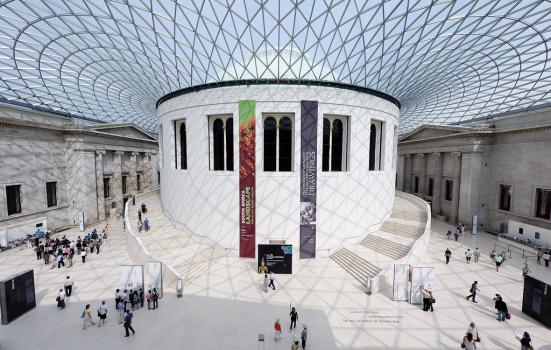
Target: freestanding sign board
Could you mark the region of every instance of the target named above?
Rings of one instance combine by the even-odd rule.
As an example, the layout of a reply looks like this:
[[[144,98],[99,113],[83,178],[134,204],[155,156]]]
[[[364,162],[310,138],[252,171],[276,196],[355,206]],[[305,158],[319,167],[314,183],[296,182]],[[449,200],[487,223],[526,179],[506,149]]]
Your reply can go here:
[[[120,265],[120,285],[123,290],[132,290],[139,289],[144,287],[144,270],[143,265]]]
[[[273,272],[277,274],[292,274],[292,245],[282,244],[258,244],[258,272],[262,273],[266,271]]]
[[[0,299],[2,324],[5,325],[9,323],[30,310],[36,307],[36,303],[34,281],[34,275],[33,270],[29,270],[4,280],[0,282]]]
[[[409,287],[408,289],[409,281],[409,271],[410,265],[404,264],[394,264],[393,289],[393,301],[407,301],[409,294]]]
[[[434,267],[411,267],[411,279],[410,294],[410,298],[409,302],[412,304],[421,304],[422,300],[421,287],[431,289],[434,282]]]
[[[532,317],[547,326],[551,328],[551,286],[530,276],[526,275],[524,278],[524,289],[522,307],[522,312]]]
[[[145,266],[146,286],[145,291],[156,289],[160,299],[163,295],[162,282],[162,262],[146,262]]]

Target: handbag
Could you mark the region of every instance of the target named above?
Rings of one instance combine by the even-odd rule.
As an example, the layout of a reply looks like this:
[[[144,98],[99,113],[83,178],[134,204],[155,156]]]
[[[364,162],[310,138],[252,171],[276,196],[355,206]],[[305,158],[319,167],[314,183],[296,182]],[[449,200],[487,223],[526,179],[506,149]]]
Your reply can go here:
[[[508,312],[507,311],[506,318],[507,320],[511,319],[511,314]]]
[[[435,298],[430,298],[430,303],[434,304],[436,302]]]

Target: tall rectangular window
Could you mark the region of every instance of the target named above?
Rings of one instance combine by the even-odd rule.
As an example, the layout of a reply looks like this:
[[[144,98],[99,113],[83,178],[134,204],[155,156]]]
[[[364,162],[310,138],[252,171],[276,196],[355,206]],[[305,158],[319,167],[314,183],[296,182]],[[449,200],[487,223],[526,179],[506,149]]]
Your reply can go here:
[[[109,198],[110,196],[110,178],[108,177],[104,177],[103,181],[104,189],[104,198]]]
[[[187,169],[187,138],[186,119],[174,121],[174,126],[175,148],[175,165],[176,169]]]
[[[137,180],[136,178],[137,182],[136,183],[137,187],[137,191],[139,192],[143,189],[140,188],[142,187],[141,184],[141,174],[137,174]]]
[[[414,193],[418,193],[419,191],[419,178],[418,176],[414,176]]]
[[[164,159],[163,154],[164,150],[163,145],[163,130],[162,125],[159,125],[159,158],[160,168],[162,169],[164,166]]]
[[[383,166],[382,164],[383,156],[383,138],[384,122],[372,120],[370,125],[369,148],[369,170],[371,171],[382,170]]]
[[[547,219],[551,219],[551,189],[546,189],[536,188],[536,217]]]
[[[324,116],[323,120],[322,161],[322,171],[330,171],[334,172],[347,171],[348,159],[348,117],[338,116]]]
[[[128,176],[124,175],[122,177],[122,192],[123,194],[127,194],[127,177]]]
[[[263,124],[264,150],[264,171],[271,171],[287,172],[292,171],[293,139],[293,123],[292,116],[286,115],[268,115],[264,117]]]
[[[10,185],[6,186],[6,190],[7,206],[8,215],[12,215],[21,213],[21,185]]]
[[[453,180],[446,180],[445,183],[445,200],[451,201],[452,200],[453,190]]]
[[[52,207],[57,206],[57,182],[48,182],[46,183],[47,201],[47,207]]]
[[[434,179],[432,178],[428,178],[428,188],[427,195],[431,197],[433,196],[434,186]]]
[[[512,187],[513,186],[509,185],[500,184],[499,209],[503,210],[510,211],[511,207],[512,191]]]
[[[209,133],[210,145],[209,149],[210,157],[210,169],[216,171],[234,171],[233,136],[233,118],[230,114],[229,116],[209,116]]]

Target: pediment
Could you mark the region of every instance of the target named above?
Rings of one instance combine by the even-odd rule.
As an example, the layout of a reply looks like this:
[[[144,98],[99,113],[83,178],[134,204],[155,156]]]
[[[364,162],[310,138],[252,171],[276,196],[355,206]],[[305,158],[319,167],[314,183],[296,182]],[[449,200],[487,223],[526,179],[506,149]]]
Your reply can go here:
[[[133,125],[122,125],[118,126],[108,126],[94,127],[93,129],[99,132],[115,135],[134,138],[150,140],[156,140],[154,137],[137,127]]]
[[[449,135],[462,133],[466,131],[464,127],[455,128],[453,127],[448,127],[426,126],[421,126],[410,133],[404,136],[399,142],[407,141],[411,141],[427,139]]]

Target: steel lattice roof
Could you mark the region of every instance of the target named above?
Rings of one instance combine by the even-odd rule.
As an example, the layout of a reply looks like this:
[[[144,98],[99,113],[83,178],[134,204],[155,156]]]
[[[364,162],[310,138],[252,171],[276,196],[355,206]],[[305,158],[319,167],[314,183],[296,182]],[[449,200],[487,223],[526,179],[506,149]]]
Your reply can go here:
[[[491,0],[453,1],[403,0],[381,1],[353,0],[185,0],[9,0],[0,2],[0,96],[9,101],[30,104],[108,121],[132,122],[151,130],[156,129],[155,104],[157,99],[174,90],[207,83],[245,79],[302,79],[344,83],[376,89],[400,100],[402,131],[425,123],[445,124],[550,102],[549,43],[551,35],[551,2],[541,0]]]

